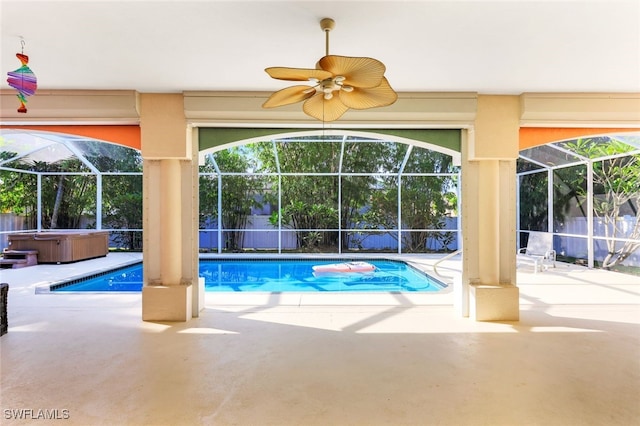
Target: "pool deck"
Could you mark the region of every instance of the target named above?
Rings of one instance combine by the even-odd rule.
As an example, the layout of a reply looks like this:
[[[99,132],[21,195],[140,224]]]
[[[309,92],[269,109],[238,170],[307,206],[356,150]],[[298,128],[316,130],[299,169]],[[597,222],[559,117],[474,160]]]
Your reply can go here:
[[[141,321],[141,294],[35,294],[40,285],[141,260],[140,254],[111,253],[107,257],[64,265],[42,265],[12,270],[0,269],[0,282],[9,282],[8,333],[0,338],[2,424],[50,424],[44,421],[18,420],[8,410],[67,410],[70,418],[56,423],[79,425],[362,425],[640,425],[640,278],[563,263],[536,275],[529,265],[517,270],[522,318],[517,322],[476,322],[455,314],[452,290],[434,294],[206,294],[206,307],[200,317],[185,323],[145,322]],[[439,255],[387,255],[383,257],[410,261],[442,280],[451,282],[462,266],[459,257],[443,262],[435,275],[432,268]]]

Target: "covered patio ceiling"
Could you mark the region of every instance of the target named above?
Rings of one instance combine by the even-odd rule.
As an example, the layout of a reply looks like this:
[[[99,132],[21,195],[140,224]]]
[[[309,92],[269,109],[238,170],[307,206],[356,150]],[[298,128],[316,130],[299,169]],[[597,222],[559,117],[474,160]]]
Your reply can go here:
[[[38,76],[39,90],[133,90],[143,93],[179,93],[186,91],[273,91],[284,88],[288,83],[270,78],[263,69],[274,66],[312,68],[325,53],[325,38],[318,22],[325,17],[332,17],[337,25],[331,33],[330,54],[375,58],[386,64],[386,75],[392,87],[398,92],[475,92],[489,94],[519,94],[529,92],[640,92],[640,3],[636,0],[420,0],[412,1],[376,0],[352,1],[274,0],[248,1],[192,1],[140,0],[118,1],[2,0],[0,4],[1,59],[3,74],[20,66],[14,54],[21,50],[21,40],[33,71]]]

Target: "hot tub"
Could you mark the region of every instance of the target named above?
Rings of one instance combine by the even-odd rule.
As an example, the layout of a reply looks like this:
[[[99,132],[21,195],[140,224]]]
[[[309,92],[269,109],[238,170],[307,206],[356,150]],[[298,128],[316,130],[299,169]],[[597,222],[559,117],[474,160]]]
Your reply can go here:
[[[108,254],[109,231],[76,230],[54,231],[17,233],[8,235],[9,250],[38,250],[38,263],[68,263],[105,256]]]

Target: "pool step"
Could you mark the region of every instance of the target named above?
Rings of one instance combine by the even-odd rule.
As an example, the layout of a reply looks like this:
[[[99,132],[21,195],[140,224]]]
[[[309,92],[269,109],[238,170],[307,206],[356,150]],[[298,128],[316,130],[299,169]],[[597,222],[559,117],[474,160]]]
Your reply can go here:
[[[25,267],[37,265],[38,261],[37,260],[38,250],[11,250],[5,248],[2,253],[3,257],[0,261],[0,268],[6,269],[11,268],[15,269]]]

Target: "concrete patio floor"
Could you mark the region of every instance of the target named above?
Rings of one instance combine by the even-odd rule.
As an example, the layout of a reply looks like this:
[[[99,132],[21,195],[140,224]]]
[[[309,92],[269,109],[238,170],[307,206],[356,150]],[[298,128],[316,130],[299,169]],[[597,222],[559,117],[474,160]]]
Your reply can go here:
[[[517,322],[476,322],[455,314],[452,291],[416,298],[406,294],[382,295],[236,295],[206,294],[206,308],[198,318],[185,323],[142,322],[140,294],[34,294],[38,285],[141,259],[139,254],[112,253],[104,258],[64,265],[45,265],[0,272],[0,281],[10,283],[8,306],[9,332],[0,338],[2,424],[144,425],[626,425],[640,424],[640,278],[560,263],[557,268],[536,274],[527,266],[518,270],[522,319]],[[445,281],[460,271],[460,258],[444,262],[437,270]],[[413,256],[406,258],[433,273],[434,256]]]

